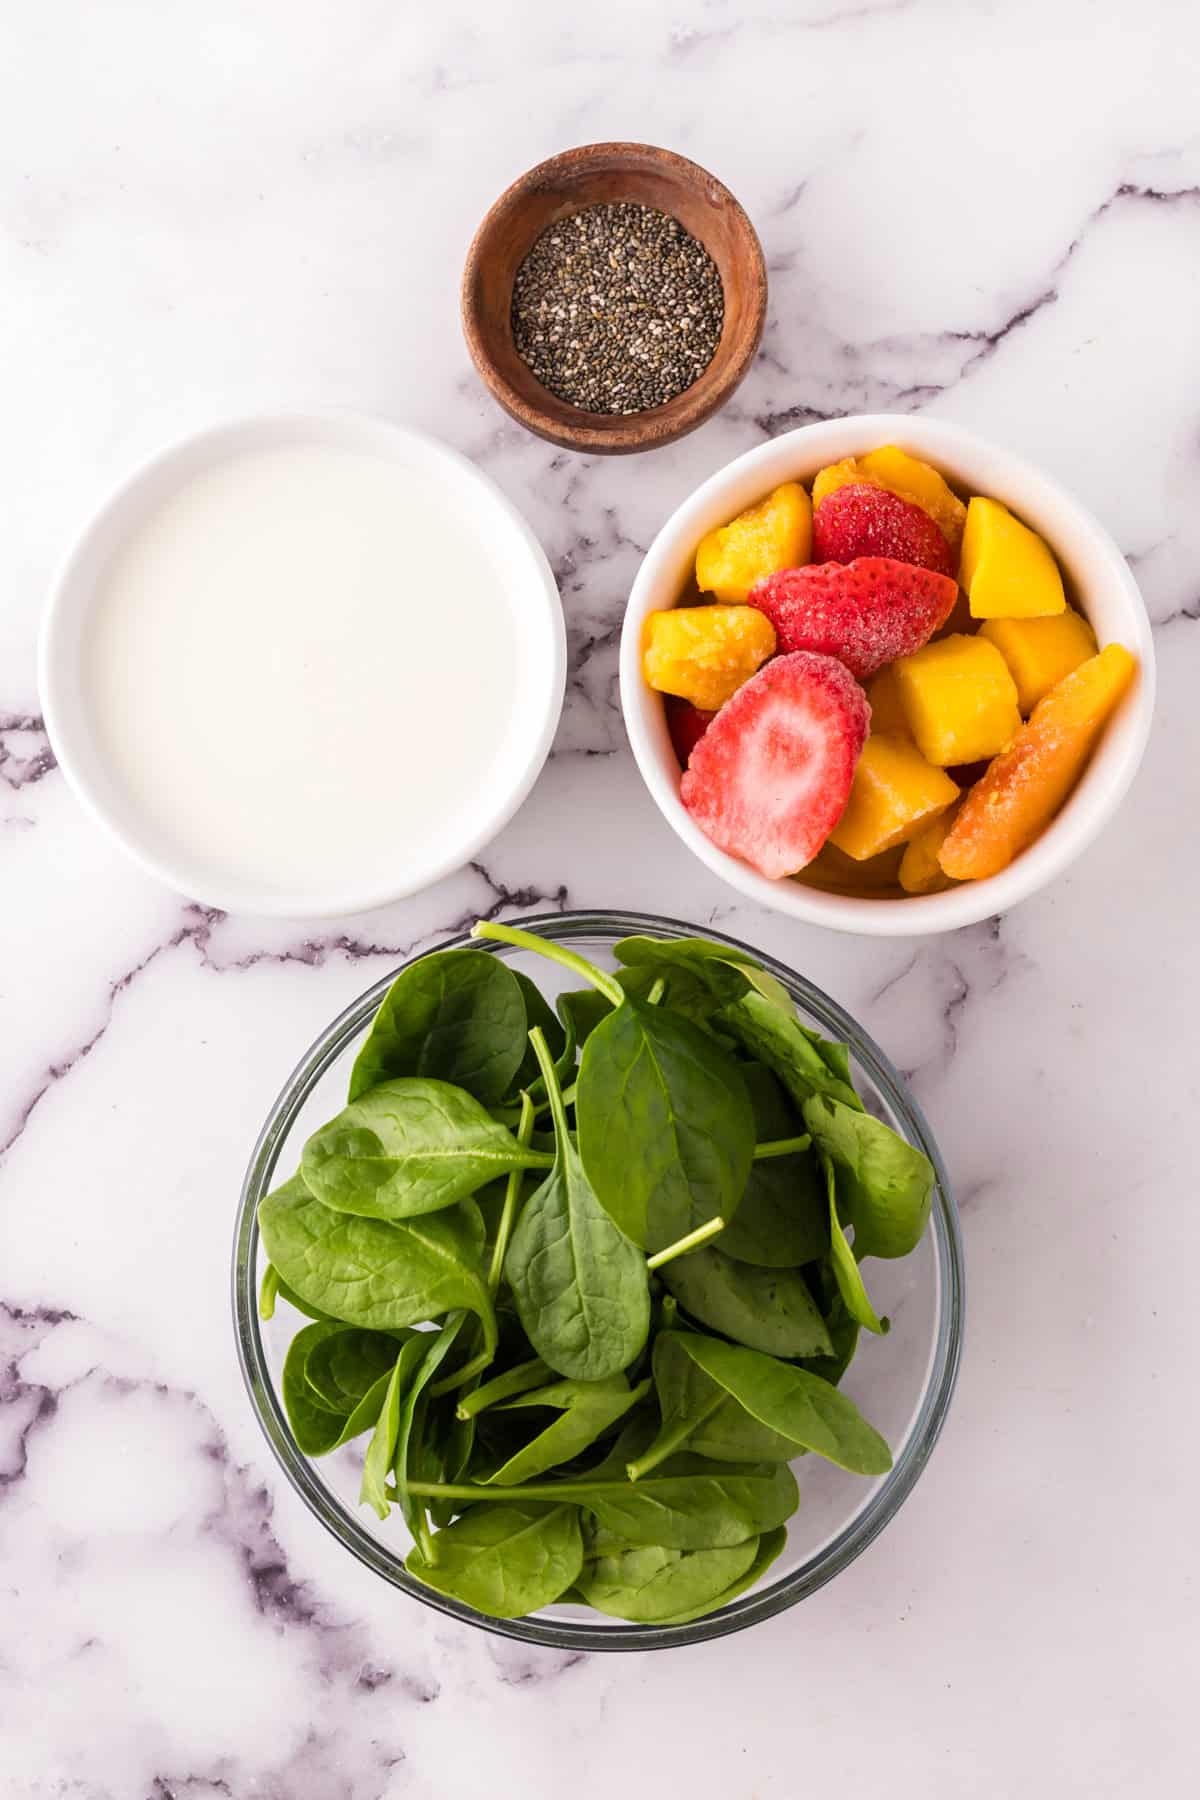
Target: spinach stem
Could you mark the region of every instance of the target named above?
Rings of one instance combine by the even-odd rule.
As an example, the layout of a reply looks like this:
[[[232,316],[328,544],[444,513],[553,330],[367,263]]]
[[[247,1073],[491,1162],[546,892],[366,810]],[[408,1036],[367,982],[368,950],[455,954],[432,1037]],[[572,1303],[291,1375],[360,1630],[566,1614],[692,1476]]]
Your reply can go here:
[[[488,1275],[488,1287],[493,1296],[498,1292],[505,1257],[519,1205],[525,1171],[518,1168],[509,1172],[504,1199]],[[528,1093],[522,1091],[520,1118],[516,1133],[517,1140],[523,1148],[528,1148],[531,1139],[536,1109]]]
[[[615,1008],[625,999],[624,991],[614,977],[565,947],[522,929],[487,920],[480,920],[472,927],[471,936],[509,943],[555,961],[598,989]]]
[[[647,994],[647,1004],[651,1006],[657,1006],[662,998],[666,988],[666,978],[660,975],[654,981]]]
[[[659,1251],[647,1259],[647,1269],[653,1271],[670,1261],[700,1247],[724,1229],[726,1221],[718,1216],[708,1221],[674,1243]]]
[[[279,1287],[279,1273],[272,1263],[268,1263],[262,1278],[259,1300],[259,1316],[261,1320],[268,1321],[274,1317],[276,1299]]]
[[[628,1479],[635,1483],[668,1457],[696,1431],[708,1418],[712,1416],[728,1396],[721,1389],[698,1413],[679,1419],[670,1428],[665,1427],[653,1444],[640,1458],[625,1465]]]
[[[481,1350],[459,1369],[429,1387],[430,1396],[438,1397],[456,1390],[487,1368],[493,1359],[495,1350],[484,1349]]]
[[[755,1146],[753,1156],[755,1161],[779,1157],[806,1150],[811,1147],[811,1135],[805,1134],[797,1137],[760,1143]]]
[[[557,1142],[561,1146],[566,1144],[568,1133],[564,1097],[545,1036],[540,1027],[534,1027],[529,1034],[529,1041],[537,1059],[545,1086]]]
[[[541,1386],[551,1377],[550,1368],[539,1358],[534,1358],[503,1373],[462,1399],[456,1409],[458,1419],[465,1421],[493,1405]]]
[[[625,1479],[581,1480],[491,1486],[479,1484],[442,1484],[435,1482],[410,1482],[406,1484],[408,1493],[422,1498],[475,1501],[480,1500],[509,1501],[516,1499],[547,1500],[555,1501],[573,1499],[584,1501],[595,1493],[626,1492],[630,1484]],[[387,1497],[394,1500],[396,1496],[394,1489],[387,1489]]]

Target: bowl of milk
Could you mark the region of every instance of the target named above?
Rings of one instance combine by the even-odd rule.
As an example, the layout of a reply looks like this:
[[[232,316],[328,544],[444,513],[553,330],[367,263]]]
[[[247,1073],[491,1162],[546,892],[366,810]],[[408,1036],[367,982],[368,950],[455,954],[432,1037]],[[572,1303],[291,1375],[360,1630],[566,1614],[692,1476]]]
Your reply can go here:
[[[47,731],[67,780],[88,809],[149,872],[190,898],[227,911],[323,918],[366,910],[421,889],[464,864],[509,821],[540,773],[562,708],[566,668],[565,626],[552,572],[533,533],[499,490],[465,458],[428,436],[386,421],[347,415],[303,415],[244,420],[208,430],[152,458],[109,499],[73,550],[54,589],[42,628],[40,680]]]

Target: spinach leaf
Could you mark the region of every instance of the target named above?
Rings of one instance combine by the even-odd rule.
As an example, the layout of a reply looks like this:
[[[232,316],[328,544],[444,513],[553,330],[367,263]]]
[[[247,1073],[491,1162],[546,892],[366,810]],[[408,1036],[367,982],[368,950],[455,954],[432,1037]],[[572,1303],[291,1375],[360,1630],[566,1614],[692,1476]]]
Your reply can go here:
[[[535,1027],[541,1028],[557,1067],[567,1049],[568,1035],[556,1014],[532,980],[520,970],[511,970],[520,988],[525,1005],[525,1022],[522,1041],[523,1051],[522,1058],[508,1091],[517,1094],[534,1086],[539,1078],[539,1068],[532,1047],[528,1041],[528,1032]],[[571,1068],[574,1062],[574,1037],[571,1033]],[[567,1070],[560,1068],[560,1080],[565,1080]]]
[[[794,1100],[801,1105],[814,1094],[827,1095],[850,1109],[861,1110],[861,1103],[851,1083],[847,1048],[803,1026],[791,1008],[786,1011],[759,993],[751,991],[721,1009],[717,1016],[721,1024],[759,1061],[772,1069]]]
[[[336,1319],[373,1330],[391,1330],[422,1323],[461,1307],[475,1313],[483,1324],[485,1346],[495,1349],[496,1318],[475,1248],[475,1235],[460,1208],[401,1224],[361,1218],[332,1211],[314,1199],[298,1176],[264,1198],[259,1207],[259,1225],[266,1254],[301,1298]]]
[[[352,1102],[383,1081],[410,1076],[432,1077],[465,1089],[486,1106],[499,1101],[509,1090],[526,1049],[526,1007],[518,976],[494,955],[472,949],[430,953],[402,970],[383,1000],[351,1074],[349,1098]]]
[[[884,1474],[893,1464],[886,1441],[837,1388],[806,1371],[744,1347],[682,1331],[676,1334],[681,1348],[713,1380],[762,1423],[843,1468],[867,1475]]]
[[[743,1593],[753,1588],[782,1551],[786,1543],[786,1528],[781,1527],[761,1535],[752,1564],[729,1587],[713,1599],[694,1608],[657,1620],[661,1624],[682,1624],[722,1608]]]
[[[745,1187],[754,1153],[754,1119],[741,1071],[731,1056],[697,1025],[670,1012],[627,998],[589,1037],[582,1056],[575,1103],[582,1163],[600,1203],[630,1239],[651,1252],[663,1249],[716,1216],[731,1219]]]
[[[475,1508],[437,1534],[435,1562],[413,1549],[405,1563],[409,1572],[427,1585],[492,1617],[513,1619],[556,1602],[578,1579],[584,1561],[578,1509],[572,1505],[543,1506],[511,1503]]]
[[[411,1473],[433,1478],[442,1472],[440,1460],[432,1443],[426,1441],[425,1432],[428,1410],[426,1395],[433,1377],[461,1338],[469,1315],[462,1312],[449,1317],[440,1332],[419,1334],[422,1352],[407,1383],[397,1415],[389,1462],[395,1481],[395,1496],[403,1517],[418,1547],[428,1554],[430,1542],[424,1506],[415,1499],[410,1490]]]
[[[816,1145],[830,1158],[837,1169],[840,1213],[854,1226],[854,1254],[858,1262],[870,1255],[894,1259],[912,1252],[923,1235],[931,1208],[935,1171],[926,1156],[881,1122],[865,1112],[855,1112],[827,1096],[815,1095],[804,1104],[804,1118]]]
[[[816,1259],[828,1250],[829,1234],[826,1209],[812,1155],[804,1152],[754,1162],[738,1209],[720,1237],[720,1251],[736,1260],[767,1268],[792,1268]],[[776,1077],[761,1063],[748,1063],[741,1068],[754,1112],[756,1139],[761,1143],[794,1137],[800,1128],[796,1114]]]
[[[766,1269],[739,1262],[708,1246],[664,1266],[659,1274],[670,1293],[693,1318],[715,1331],[771,1355],[789,1358],[832,1354],[833,1346],[825,1323],[801,1271],[790,1269]]]
[[[627,1467],[631,1479],[638,1480],[686,1443],[688,1451],[717,1461],[746,1462],[789,1462],[803,1451],[796,1441],[769,1427],[751,1414],[687,1354],[679,1332],[665,1331],[656,1338],[653,1357],[654,1381],[663,1422],[655,1438]]]
[[[632,1389],[622,1374],[597,1382],[561,1381],[505,1401],[501,1409],[507,1413],[531,1407],[558,1409],[562,1414],[486,1478],[490,1485],[505,1486],[530,1481],[547,1470],[573,1459],[602,1435],[649,1392],[650,1383],[647,1379]]]
[[[827,1155],[822,1157],[826,1181],[830,1229],[830,1266],[845,1309],[855,1322],[880,1335],[885,1333],[887,1326],[878,1316],[870,1301],[856,1258],[839,1221],[833,1164]]]
[[[593,1031],[613,1009],[609,1000],[595,989],[590,987],[579,990],[572,990],[560,993],[556,1001],[557,1011],[569,1030],[573,1030],[578,1047],[582,1048]]]
[[[385,1482],[392,1466],[399,1424],[402,1397],[427,1353],[422,1334],[415,1334],[402,1345],[388,1380],[382,1404],[365,1457],[360,1490],[360,1503],[370,1505],[380,1519],[386,1519],[391,1508]]]
[[[614,954],[620,963],[634,968],[647,967],[661,973],[670,968],[687,973],[706,988],[714,1003],[726,1003],[737,1000],[750,989],[789,1014],[794,1010],[790,996],[778,980],[766,972],[750,953],[731,946],[696,937],[675,940],[633,935],[614,945]]]
[[[596,1553],[585,1560],[575,1585],[582,1599],[602,1613],[640,1623],[662,1623],[674,1618],[702,1616],[721,1603],[722,1597],[747,1575],[758,1559],[759,1538],[750,1538],[735,1546],[685,1551],[658,1546],[626,1546],[606,1535],[597,1540]]]
[[[337,1412],[349,1414],[381,1375],[390,1373],[395,1361],[398,1347],[396,1338],[389,1333],[379,1333],[339,1324],[335,1330],[323,1335],[313,1346],[304,1367],[304,1377],[319,1401]]]
[[[560,1375],[594,1382],[616,1374],[638,1356],[649,1329],[649,1287],[643,1258],[598,1202],[569,1134],[561,1092],[544,1039],[536,1029],[532,1034],[551,1105],[557,1148],[552,1172],[525,1204],[510,1243],[504,1270],[524,1329],[535,1352]]]
[[[301,1174],[313,1196],[335,1210],[371,1218],[399,1219],[435,1212],[467,1196],[512,1169],[549,1166],[549,1154],[522,1146],[465,1091],[433,1079],[403,1078],[378,1084],[309,1138],[302,1153]]]

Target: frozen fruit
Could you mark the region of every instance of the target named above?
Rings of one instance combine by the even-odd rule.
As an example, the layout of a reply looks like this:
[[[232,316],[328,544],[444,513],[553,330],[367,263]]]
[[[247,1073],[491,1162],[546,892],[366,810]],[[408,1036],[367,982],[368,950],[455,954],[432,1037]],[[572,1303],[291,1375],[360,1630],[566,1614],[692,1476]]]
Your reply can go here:
[[[820,471],[813,484],[813,506],[818,507],[827,496],[846,484],[866,482],[884,488],[921,507],[934,519],[955,555],[961,542],[967,509],[936,470],[929,464],[911,456],[897,446],[889,445],[870,452],[859,458],[847,458]]]
[[[865,861],[856,861],[837,848],[830,839],[801,874],[800,879],[807,885],[849,897],[879,897],[894,894],[898,881],[899,862],[905,853],[902,846]]]
[[[918,895],[947,890],[952,884],[940,866],[939,853],[956,816],[956,808],[952,807],[939,815],[917,833],[906,846],[899,865],[898,878],[901,887],[907,894]]]
[[[912,737],[894,668],[888,665],[873,677],[867,688],[867,695],[871,708],[871,732]]]
[[[1091,626],[1078,612],[1068,608],[1061,613],[1048,617],[988,620],[980,629],[980,636],[995,644],[1005,660],[1016,684],[1021,713],[1027,716],[1043,696],[1064,677],[1097,652],[1096,638]]]
[[[842,664],[827,656],[800,652],[776,658],[754,675],[722,709],[694,749],[680,788],[683,804],[714,843],[773,879],[796,873],[816,855],[844,809],[868,728],[869,708],[864,693]]]
[[[712,592],[722,602],[743,602],[756,582],[780,569],[807,562],[811,549],[812,514],[809,496],[798,482],[787,482],[776,488],[765,500],[739,514],[732,522],[707,534],[700,542],[695,559],[696,582],[702,592]]]
[[[654,612],[647,618],[643,643],[643,673],[650,686],[661,692],[677,695],[703,710],[717,710],[774,651],[777,643],[771,623],[755,609],[742,605],[704,605]]]
[[[666,721],[673,746],[682,767],[686,767],[693,749],[710,724],[716,712],[699,709],[690,702],[668,694],[665,700]]]
[[[922,508],[884,488],[861,482],[844,485],[822,500],[813,514],[813,560],[817,563],[833,562],[848,563],[860,557],[885,557],[935,570],[948,576],[954,573],[954,560],[947,541],[936,523]]]
[[[996,500],[974,496],[969,503],[963,540],[960,579],[969,596],[972,616],[978,619],[1040,617],[1061,613],[1067,606],[1061,576],[1054,558],[1044,541]]]
[[[989,758],[1001,750],[1021,725],[1016,687],[1001,654],[993,645],[978,637],[950,636],[931,643],[895,664],[895,675],[912,735],[926,760],[942,768]]]
[[[866,860],[907,841],[930,819],[945,810],[958,798],[959,790],[943,770],[929,764],[909,738],[871,733],[859,759],[846,809],[830,835],[830,842],[856,860]]]
[[[1062,806],[1083,769],[1109,717],[1130,684],[1136,668],[1135,658],[1121,645],[1111,645],[1073,671],[1044,696],[1029,719],[965,799],[938,857],[944,873],[958,880],[986,878],[1001,871],[1038,836]]]
[[[922,646],[952,609],[957,592],[956,584],[944,575],[888,558],[868,557],[847,564],[825,563],[781,571],[758,585],[750,594],[750,606],[764,612],[774,624],[780,651],[810,650],[839,658],[858,680]]]

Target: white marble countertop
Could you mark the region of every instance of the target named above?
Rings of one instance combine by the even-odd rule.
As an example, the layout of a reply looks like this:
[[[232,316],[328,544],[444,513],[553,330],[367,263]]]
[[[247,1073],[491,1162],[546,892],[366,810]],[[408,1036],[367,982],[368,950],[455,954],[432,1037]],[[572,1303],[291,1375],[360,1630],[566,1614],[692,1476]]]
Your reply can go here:
[[[1200,17],[1184,2],[949,4],[912,0],[610,0],[603,8],[388,6],[374,0],[45,1],[11,11],[0,83],[1,478],[0,627],[0,1794],[49,1800],[531,1800],[687,1790],[699,1800],[775,1800],[852,1788],[915,1797],[1182,1794],[1195,1767],[1195,1311],[1187,1283],[1200,1251],[1194,1163],[1200,512]],[[337,1549],[280,1478],[243,1396],[228,1315],[227,1270],[236,1187],[260,1119],[302,1045],[368,981],[478,914],[562,904],[634,906],[719,924],[773,951],[835,993],[907,1069],[940,1137],[962,1201],[970,1284],[966,1361],[946,1435],[914,1495],[877,1544],[818,1597],[753,1633],[670,1656],[589,1658],[529,1650],[452,1624],[390,1590]],[[932,411],[996,437],[1047,465],[1107,520],[1140,577],[1159,637],[1160,714],[1145,768],[1118,824],[1053,890],[1009,916],[939,941],[865,943],[795,926],[738,901],[684,853],[641,790],[615,703],[614,640],[638,556],[675,502],[731,454],[810,417],[880,408]],[[568,706],[551,761],[522,813],[473,867],[388,911],[316,929],[209,914],[144,880],[84,817],[55,771],[38,716],[33,643],[51,568],[102,491],[147,451],[219,416],[286,404],[377,410],[434,431],[477,459],[527,513],[558,573],[573,651]],[[473,224],[508,179],[564,144],[621,136],[669,143],[719,172],[755,217],[771,267],[770,326],[752,376],[720,420],[637,464],[559,454],[505,422],[477,383],[458,334],[456,280]]]

